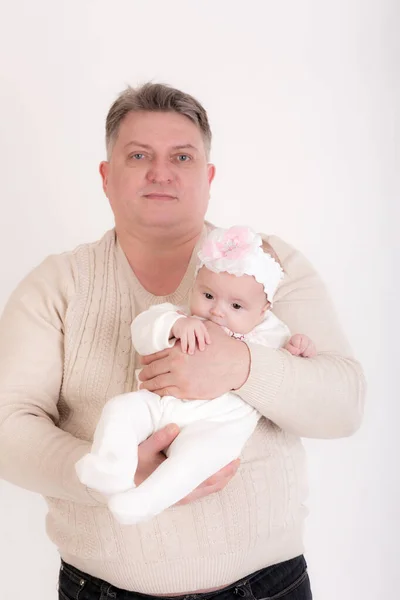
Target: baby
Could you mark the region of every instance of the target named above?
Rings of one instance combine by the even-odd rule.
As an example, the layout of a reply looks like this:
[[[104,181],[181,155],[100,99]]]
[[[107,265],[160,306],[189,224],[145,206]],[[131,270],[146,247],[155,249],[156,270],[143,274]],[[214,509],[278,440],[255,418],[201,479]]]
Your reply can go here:
[[[253,432],[261,415],[237,395],[230,392],[212,400],[181,400],[171,396],[160,397],[146,389],[117,396],[106,403],[96,430],[91,451],[76,464],[77,474],[82,483],[109,496],[108,506],[115,518],[123,524],[132,524],[149,519],[179,501],[209,477],[239,456],[245,443]],[[146,355],[171,347],[179,338],[183,352],[194,353],[197,347],[202,352],[212,341],[203,320],[209,320],[221,326],[227,334],[245,342],[257,343],[276,349],[283,347],[296,356],[311,357],[317,353],[312,342],[306,335],[296,335],[291,338],[288,328],[270,310],[276,290],[283,276],[282,268],[269,253],[262,252],[262,238],[247,227],[234,227],[227,230],[215,229],[209,233],[198,255],[199,259],[196,278],[190,301],[190,314],[168,303],[153,306],[135,318],[131,327],[133,344],[139,354]],[[138,445],[157,430],[172,422],[180,426],[180,432],[166,452],[168,458],[139,486],[135,488],[134,479],[138,461]]]

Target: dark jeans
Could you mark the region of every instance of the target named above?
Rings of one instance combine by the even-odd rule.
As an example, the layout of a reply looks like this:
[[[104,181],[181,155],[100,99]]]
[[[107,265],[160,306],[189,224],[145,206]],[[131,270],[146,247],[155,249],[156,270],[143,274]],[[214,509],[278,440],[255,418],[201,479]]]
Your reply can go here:
[[[306,562],[303,556],[298,557],[266,568],[244,578],[219,591],[201,594],[188,594],[172,597],[171,600],[301,600],[312,600],[312,596]],[[106,582],[86,574],[63,562],[62,563],[59,579],[59,600],[160,600],[160,597],[125,591],[112,586]]]

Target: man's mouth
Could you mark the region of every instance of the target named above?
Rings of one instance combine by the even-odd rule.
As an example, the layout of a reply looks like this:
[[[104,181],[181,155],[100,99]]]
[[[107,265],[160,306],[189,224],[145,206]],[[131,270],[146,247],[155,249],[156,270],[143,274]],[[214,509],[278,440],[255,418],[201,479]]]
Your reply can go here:
[[[145,194],[144,197],[153,200],[168,201],[177,199],[176,198],[176,197],[170,194],[158,193],[152,193],[148,194]]]

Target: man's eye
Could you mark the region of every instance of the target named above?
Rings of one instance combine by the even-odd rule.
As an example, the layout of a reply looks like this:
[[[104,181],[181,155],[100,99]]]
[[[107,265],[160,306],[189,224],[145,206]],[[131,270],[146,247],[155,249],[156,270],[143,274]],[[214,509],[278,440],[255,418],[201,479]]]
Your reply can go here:
[[[209,293],[205,293],[204,295],[208,300],[212,300],[213,298],[213,296]]]
[[[129,155],[129,158],[132,158],[136,160],[141,160],[146,157],[145,156],[143,153],[133,153]]]
[[[176,156],[178,157],[177,158],[178,162],[189,162],[191,159],[192,158],[188,155],[184,154],[180,154]]]
[[[235,310],[239,310],[243,307],[241,305],[237,303],[233,303],[232,306]]]

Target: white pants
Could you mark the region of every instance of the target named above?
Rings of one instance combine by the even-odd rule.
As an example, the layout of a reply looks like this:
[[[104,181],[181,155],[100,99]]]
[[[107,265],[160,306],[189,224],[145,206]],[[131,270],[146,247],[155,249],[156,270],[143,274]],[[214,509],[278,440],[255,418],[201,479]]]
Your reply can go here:
[[[89,487],[110,496],[109,507],[116,519],[123,524],[132,524],[149,519],[182,499],[209,477],[239,456],[244,445],[256,427],[260,414],[235,394],[229,393],[212,400],[199,400],[183,401],[171,396],[161,398],[152,392],[143,390],[116,396],[105,405],[95,434],[91,453],[86,455],[77,463],[76,468],[80,481]],[[168,458],[138,487],[134,487],[134,477],[138,462],[138,445],[156,431],[171,423],[175,423],[182,429],[166,453]]]

